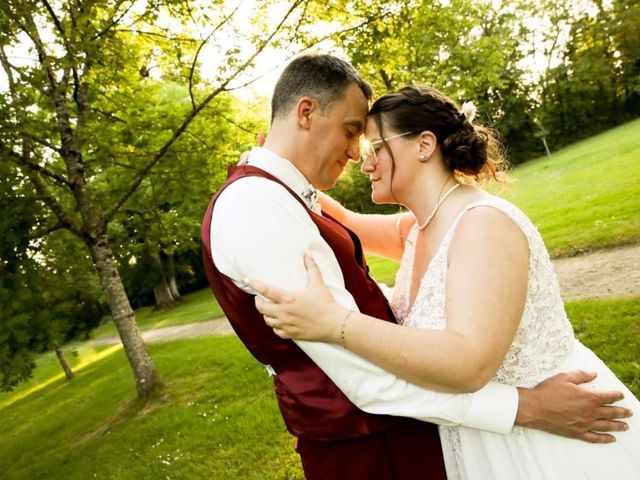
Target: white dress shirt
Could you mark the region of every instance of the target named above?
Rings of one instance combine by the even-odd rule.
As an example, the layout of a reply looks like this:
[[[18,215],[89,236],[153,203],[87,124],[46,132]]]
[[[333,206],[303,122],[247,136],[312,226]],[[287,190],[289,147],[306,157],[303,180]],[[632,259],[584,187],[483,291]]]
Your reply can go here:
[[[211,226],[212,258],[218,270],[229,277],[243,290],[255,294],[242,280],[249,278],[255,279],[293,291],[305,288],[308,283],[303,257],[305,250],[311,253],[336,301],[347,309],[358,310],[356,303],[345,287],[342,273],[334,253],[322,237],[305,208],[280,185],[265,178],[249,177],[235,181],[219,196],[213,210],[214,220]],[[296,341],[297,345],[321,368],[355,405],[368,413],[410,417],[443,425],[460,425],[501,434],[510,433],[514,423],[518,405],[518,394],[515,387],[492,382],[473,394],[451,394],[432,391],[411,384],[338,345],[316,342]],[[265,148],[254,148],[250,153],[248,163],[275,176],[301,197],[312,186],[293,164]],[[317,205],[307,205],[317,211]]]

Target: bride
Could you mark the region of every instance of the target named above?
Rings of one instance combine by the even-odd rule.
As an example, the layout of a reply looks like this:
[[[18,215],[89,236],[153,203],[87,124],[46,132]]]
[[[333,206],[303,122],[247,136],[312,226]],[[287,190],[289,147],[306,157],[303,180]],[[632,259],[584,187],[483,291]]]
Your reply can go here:
[[[513,205],[474,186],[474,180],[500,177],[501,148],[489,130],[473,123],[474,105],[465,104],[461,113],[451,99],[430,87],[408,87],[380,98],[372,105],[367,122],[362,171],[370,176],[373,202],[403,204],[411,213],[391,215],[363,215],[348,211],[325,195],[321,199],[323,210],[353,230],[361,239],[365,252],[401,261],[390,303],[402,327],[347,310],[334,301],[310,255],[304,259],[310,274],[310,288],[300,292],[287,292],[255,280],[256,304],[270,326],[282,337],[338,343],[408,381],[435,390],[451,392],[475,392],[491,380],[520,387],[531,387],[561,371],[580,369],[599,373],[592,387],[625,391],[623,405],[640,414],[640,403],[594,353],[577,341],[565,313],[556,276],[539,232],[527,217]],[[637,478],[640,474],[640,420],[637,415],[627,422],[631,429],[618,435],[617,441],[605,447],[516,426],[509,435],[504,436],[458,426],[439,427],[449,479],[512,479]]]

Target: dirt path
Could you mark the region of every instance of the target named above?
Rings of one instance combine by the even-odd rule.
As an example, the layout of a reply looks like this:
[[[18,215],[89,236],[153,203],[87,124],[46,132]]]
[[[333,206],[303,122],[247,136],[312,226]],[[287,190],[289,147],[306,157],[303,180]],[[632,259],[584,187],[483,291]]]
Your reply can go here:
[[[557,259],[554,264],[561,286],[564,300],[570,300],[596,298],[610,298],[636,296],[640,296],[640,245],[635,245],[599,251],[580,256]]]
[[[640,296],[640,245],[629,246],[600,251],[584,255],[554,260],[554,265],[559,278],[564,300],[571,300],[593,298],[610,298],[636,296]],[[160,328],[142,332],[143,339],[147,342],[164,341],[179,338],[194,338],[199,336],[212,334],[227,335],[234,333],[225,317],[214,320],[183,325]],[[106,338],[94,340],[94,344],[115,344],[120,342],[119,337],[106,337]]]
[[[193,338],[205,335],[217,334],[218,335],[229,335],[234,333],[229,323],[225,317],[218,319],[202,322],[166,327],[143,331],[142,336],[145,342],[151,342],[164,341],[181,338]],[[91,342],[96,345],[112,345],[120,343],[120,338],[115,336],[92,340]]]

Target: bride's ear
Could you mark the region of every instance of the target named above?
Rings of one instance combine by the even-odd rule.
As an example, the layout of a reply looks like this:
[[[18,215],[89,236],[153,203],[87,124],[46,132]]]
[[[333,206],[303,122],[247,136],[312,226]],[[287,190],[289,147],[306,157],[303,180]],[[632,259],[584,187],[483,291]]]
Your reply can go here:
[[[431,131],[425,131],[420,134],[420,140],[418,152],[418,160],[423,163],[428,161],[433,155],[436,150],[437,144],[437,138]]]

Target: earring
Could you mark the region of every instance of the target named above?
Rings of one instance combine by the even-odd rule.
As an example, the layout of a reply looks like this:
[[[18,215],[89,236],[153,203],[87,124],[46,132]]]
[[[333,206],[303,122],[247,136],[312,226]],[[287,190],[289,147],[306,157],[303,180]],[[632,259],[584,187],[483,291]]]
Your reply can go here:
[[[428,157],[424,154],[420,154],[418,157],[419,162],[423,163],[426,162],[427,158]]]

